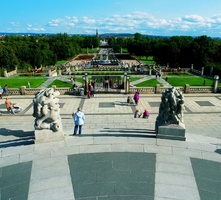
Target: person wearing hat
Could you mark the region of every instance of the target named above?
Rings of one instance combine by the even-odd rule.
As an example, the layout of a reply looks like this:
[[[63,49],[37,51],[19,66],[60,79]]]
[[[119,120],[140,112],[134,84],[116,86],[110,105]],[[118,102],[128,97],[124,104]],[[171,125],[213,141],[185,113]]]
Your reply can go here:
[[[77,130],[80,136],[82,132],[82,127],[84,123],[85,117],[84,113],[82,112],[81,108],[78,108],[76,113],[73,113],[72,115],[75,125],[74,130],[74,134],[72,135],[76,135],[77,134]],[[79,128],[79,132],[78,130]]]

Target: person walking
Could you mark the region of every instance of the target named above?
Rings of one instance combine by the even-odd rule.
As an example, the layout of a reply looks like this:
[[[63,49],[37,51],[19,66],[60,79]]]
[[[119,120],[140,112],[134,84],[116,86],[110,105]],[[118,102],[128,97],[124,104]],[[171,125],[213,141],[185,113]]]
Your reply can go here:
[[[8,86],[6,84],[3,89],[3,90],[5,94],[5,96],[8,96]]]
[[[85,117],[84,113],[82,112],[81,108],[78,108],[76,113],[73,113],[72,115],[75,125],[74,130],[74,134],[72,135],[76,135],[77,134],[77,130],[80,136],[82,133],[82,127],[84,123]],[[78,130],[79,128],[79,132]]]
[[[138,91],[134,94],[134,97],[135,105],[138,105],[140,97],[140,95]]]
[[[127,100],[127,104],[129,107],[130,103],[130,96],[128,96]]]

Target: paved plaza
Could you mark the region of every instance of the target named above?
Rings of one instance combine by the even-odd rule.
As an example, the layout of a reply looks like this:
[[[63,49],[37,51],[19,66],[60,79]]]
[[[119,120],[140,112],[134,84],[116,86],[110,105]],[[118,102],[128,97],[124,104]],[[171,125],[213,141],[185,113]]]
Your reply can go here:
[[[10,96],[10,100],[23,108],[19,114],[7,114],[4,103],[5,99],[0,99],[0,199],[56,200],[146,200],[152,199],[159,200],[174,200],[183,199],[188,200],[207,199],[221,199],[221,94],[184,94],[185,102],[184,120],[186,127],[186,141],[165,140],[156,138],[155,129],[155,123],[161,100],[161,94],[141,94],[141,99],[138,106],[126,105],[127,94],[95,94],[94,98],[88,98],[79,96],[65,95],[59,96],[62,122],[65,137],[63,141],[38,144],[34,144],[34,118],[32,117],[33,109],[32,101],[34,96]],[[86,117],[82,136],[73,136],[73,122],[71,114],[81,107]],[[136,109],[143,111],[147,108],[150,113],[150,119],[136,118],[132,117]]]

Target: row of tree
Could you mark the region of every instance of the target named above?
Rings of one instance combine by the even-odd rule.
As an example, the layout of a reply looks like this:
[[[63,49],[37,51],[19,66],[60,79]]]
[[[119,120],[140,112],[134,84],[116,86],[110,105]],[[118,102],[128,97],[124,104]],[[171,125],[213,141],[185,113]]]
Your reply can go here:
[[[194,63],[194,68],[201,69],[203,66],[205,69],[213,67],[215,69],[221,69],[221,40],[218,38],[214,39],[210,37],[204,36],[197,37],[183,36],[176,36],[167,38],[157,37],[145,37],[138,33],[136,33],[133,38],[110,38],[109,43],[114,47],[116,51],[120,52],[121,47],[127,48],[129,52],[137,56],[153,56],[153,60],[160,65],[168,65],[173,68],[184,67],[189,67]]]
[[[153,56],[154,61],[159,65],[168,65],[173,68],[184,67],[190,67],[193,63],[195,68],[201,69],[201,67],[208,68],[212,67],[215,69],[221,69],[221,39],[215,39],[205,36],[196,37],[182,36],[176,36],[167,38],[159,37],[150,37],[144,36],[137,32],[133,37],[124,38],[122,37],[113,37],[105,38],[108,40],[108,44],[113,48],[115,52],[120,52],[122,48],[127,48],[129,53],[139,56]],[[81,52],[81,48],[94,48],[99,47],[101,38],[94,36],[87,36],[75,35],[71,36],[65,33],[66,34],[33,36],[26,36],[8,35],[0,39],[0,70],[7,69],[8,71],[13,70],[16,66],[20,69],[30,69],[41,66],[54,65],[59,60],[66,60],[72,58]]]
[[[23,69],[28,70],[32,69],[36,67],[54,65],[59,60],[66,60],[72,58],[78,54],[81,53],[81,49],[93,46],[94,47],[98,47],[100,43],[99,37],[91,36],[81,36],[73,35],[75,36],[70,36],[66,34],[59,34],[53,35],[30,36],[8,35],[1,38],[0,43],[0,72],[2,76],[4,69],[8,71],[14,70],[16,65],[18,69]]]

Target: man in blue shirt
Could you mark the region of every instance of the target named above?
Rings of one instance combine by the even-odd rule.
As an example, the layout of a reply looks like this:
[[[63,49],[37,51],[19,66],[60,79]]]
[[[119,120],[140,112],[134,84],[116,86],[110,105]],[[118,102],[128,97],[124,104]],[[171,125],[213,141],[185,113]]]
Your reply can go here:
[[[82,127],[84,123],[85,117],[84,113],[82,112],[81,108],[78,108],[76,113],[73,113],[72,116],[74,120],[75,125],[74,130],[74,134],[72,135],[76,135],[78,130],[79,127],[79,135],[81,135],[82,131]]]

